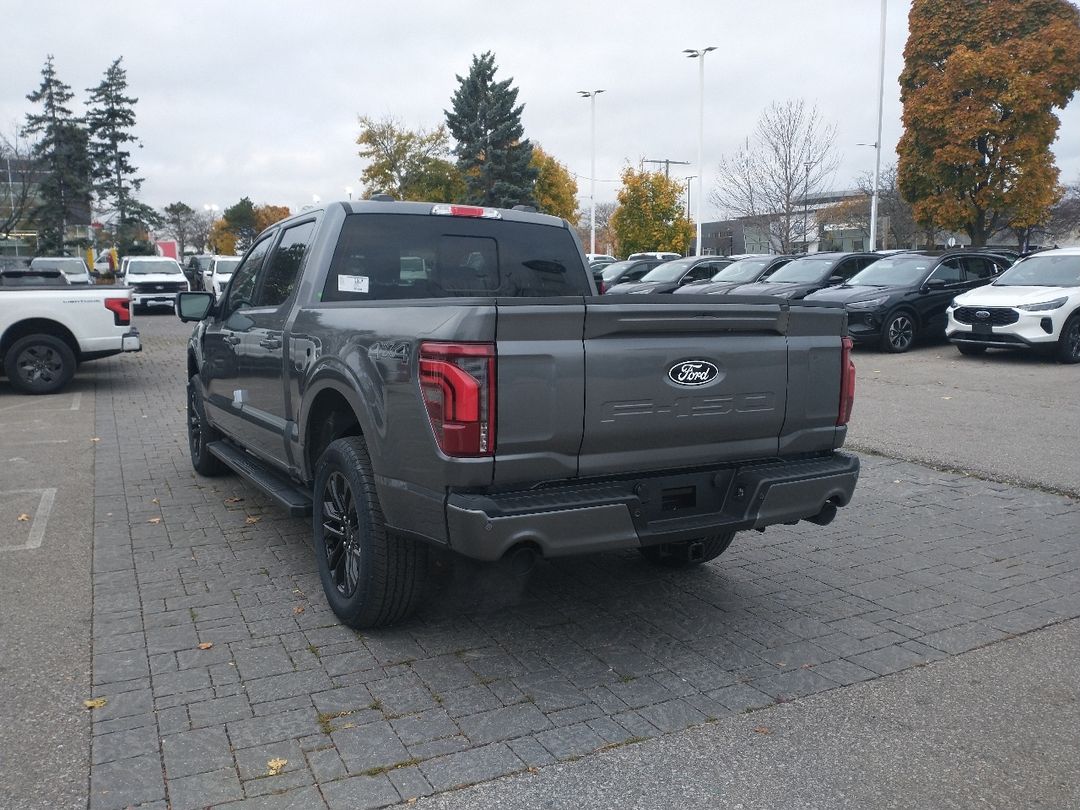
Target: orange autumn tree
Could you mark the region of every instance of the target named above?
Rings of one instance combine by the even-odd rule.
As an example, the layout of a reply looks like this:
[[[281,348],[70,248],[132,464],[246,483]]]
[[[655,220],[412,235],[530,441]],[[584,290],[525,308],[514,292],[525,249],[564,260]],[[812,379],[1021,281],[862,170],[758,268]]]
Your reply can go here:
[[[904,197],[912,204],[915,218],[922,226],[966,231],[973,246],[983,246],[994,233],[1006,227],[1021,229],[1043,222],[1061,194],[1050,146],[1057,136],[1059,121],[1053,110],[1064,108],[1080,85],[1080,12],[1068,0],[913,0],[909,18],[909,37],[904,51],[905,65],[900,77],[904,130],[898,146],[900,185]]]
[[[283,206],[266,204],[254,207],[254,214],[255,228],[257,232],[261,232],[273,224],[290,216],[290,208]]]

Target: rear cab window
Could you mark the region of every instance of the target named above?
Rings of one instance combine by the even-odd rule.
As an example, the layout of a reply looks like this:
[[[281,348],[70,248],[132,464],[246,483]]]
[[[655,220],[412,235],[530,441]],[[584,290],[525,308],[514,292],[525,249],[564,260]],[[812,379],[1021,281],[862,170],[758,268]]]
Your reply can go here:
[[[591,295],[586,272],[571,232],[559,227],[509,221],[405,214],[354,214],[345,218],[321,297],[322,302],[467,297],[542,297]]]

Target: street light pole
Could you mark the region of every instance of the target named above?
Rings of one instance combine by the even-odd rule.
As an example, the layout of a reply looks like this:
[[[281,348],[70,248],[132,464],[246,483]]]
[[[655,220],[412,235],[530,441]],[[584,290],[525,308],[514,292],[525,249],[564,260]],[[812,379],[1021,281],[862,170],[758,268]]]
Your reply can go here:
[[[880,172],[882,137],[882,123],[884,84],[884,72],[887,0],[881,0],[879,35],[879,89],[877,105],[877,135],[875,145],[876,150],[871,207],[870,236],[870,251],[876,251]]]
[[[596,254],[595,237],[595,167],[596,145],[595,110],[595,99],[598,94],[605,91],[601,89],[589,91],[577,91],[581,97],[590,99],[591,160],[590,175],[590,254]]]
[[[697,177],[696,212],[696,255],[702,255],[702,225],[701,208],[703,192],[702,187],[702,179],[704,174],[703,157],[704,127],[704,69],[705,55],[709,52],[715,50],[717,46],[709,46],[702,49],[684,49],[684,53],[690,58],[699,58],[699,116],[698,163],[699,173]]]

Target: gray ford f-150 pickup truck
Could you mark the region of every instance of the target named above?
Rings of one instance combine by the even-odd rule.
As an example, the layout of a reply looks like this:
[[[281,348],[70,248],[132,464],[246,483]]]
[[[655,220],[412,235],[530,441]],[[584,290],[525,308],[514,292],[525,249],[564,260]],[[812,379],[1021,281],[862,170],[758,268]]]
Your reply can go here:
[[[365,201],[334,203],[276,223],[253,242],[220,298],[197,292],[179,294],[176,311],[185,320],[198,322],[188,348],[190,450],[195,471],[208,476],[232,468],[266,491],[295,515],[312,514],[317,563],[328,602],[343,622],[356,627],[386,624],[407,615],[419,598],[430,543],[487,562],[519,554],[564,555],[635,548],[656,565],[685,566],[713,559],[729,546],[735,531],[804,520],[825,524],[851,499],[860,468],[856,457],[841,453],[855,381],[843,308],[768,299],[679,296],[677,300],[597,296],[579,244],[565,220],[525,211],[436,204]]]

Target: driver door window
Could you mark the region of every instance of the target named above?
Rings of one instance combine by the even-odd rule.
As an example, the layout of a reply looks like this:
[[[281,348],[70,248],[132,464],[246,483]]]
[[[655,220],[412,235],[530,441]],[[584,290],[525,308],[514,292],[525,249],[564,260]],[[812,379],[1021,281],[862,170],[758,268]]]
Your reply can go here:
[[[272,235],[257,243],[248,254],[237,269],[228,289],[228,296],[224,310],[227,315],[243,308],[249,308],[253,306],[255,293],[263,261],[273,240]]]
[[[928,280],[932,280],[936,279],[943,280],[948,285],[960,283],[964,280],[964,277],[959,260],[954,258],[946,260],[932,273]]]

